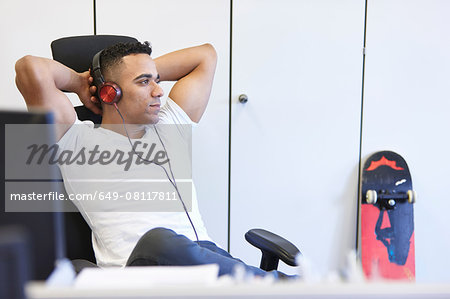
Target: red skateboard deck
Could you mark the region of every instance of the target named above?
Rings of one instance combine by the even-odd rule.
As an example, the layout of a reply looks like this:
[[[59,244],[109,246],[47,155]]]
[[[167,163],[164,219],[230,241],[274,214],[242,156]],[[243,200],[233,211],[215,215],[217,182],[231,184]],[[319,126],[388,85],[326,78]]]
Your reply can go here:
[[[413,190],[411,177],[407,163],[400,155],[390,151],[383,151],[372,154],[365,162],[362,173],[360,201],[359,228],[359,246],[363,271],[369,280],[382,279],[415,281],[415,259],[414,226],[413,204],[416,198],[416,194]]]

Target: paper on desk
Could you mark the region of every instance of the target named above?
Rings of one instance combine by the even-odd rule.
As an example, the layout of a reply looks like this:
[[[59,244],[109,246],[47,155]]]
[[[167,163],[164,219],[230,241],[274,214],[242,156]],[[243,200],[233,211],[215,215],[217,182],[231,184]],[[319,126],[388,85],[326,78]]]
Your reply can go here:
[[[193,284],[201,285],[215,283],[218,279],[219,266],[215,264],[191,266],[146,266],[118,268],[85,268],[77,277],[75,283],[75,288],[142,288],[151,286]]]

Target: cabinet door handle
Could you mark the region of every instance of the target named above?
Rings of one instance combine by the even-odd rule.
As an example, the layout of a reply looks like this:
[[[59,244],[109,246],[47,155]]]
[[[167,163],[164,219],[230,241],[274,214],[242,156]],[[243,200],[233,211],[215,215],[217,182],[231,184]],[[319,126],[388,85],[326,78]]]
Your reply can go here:
[[[245,104],[248,100],[248,96],[245,94],[241,94],[238,99],[239,99],[239,102],[243,104]]]

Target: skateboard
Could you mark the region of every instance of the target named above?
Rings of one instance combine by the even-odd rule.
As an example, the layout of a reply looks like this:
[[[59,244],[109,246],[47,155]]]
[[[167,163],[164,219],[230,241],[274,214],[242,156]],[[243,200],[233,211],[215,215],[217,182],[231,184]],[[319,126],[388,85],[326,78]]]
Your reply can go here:
[[[372,280],[381,279],[415,281],[415,263],[414,220],[413,205],[416,200],[417,196],[413,189],[411,177],[407,163],[399,154],[391,151],[382,151],[372,154],[366,161],[362,171],[359,218],[359,246],[363,271],[367,279]]]

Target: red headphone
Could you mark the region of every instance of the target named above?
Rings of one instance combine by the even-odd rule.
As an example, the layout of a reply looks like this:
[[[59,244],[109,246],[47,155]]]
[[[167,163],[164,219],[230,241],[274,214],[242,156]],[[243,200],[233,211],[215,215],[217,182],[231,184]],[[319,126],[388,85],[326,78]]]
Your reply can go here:
[[[92,69],[91,74],[94,80],[94,83],[97,88],[97,96],[103,103],[111,105],[115,103],[119,102],[122,96],[122,92],[120,86],[113,82],[106,82],[101,72],[100,60],[100,56],[103,50],[95,54],[93,58],[92,65]]]

